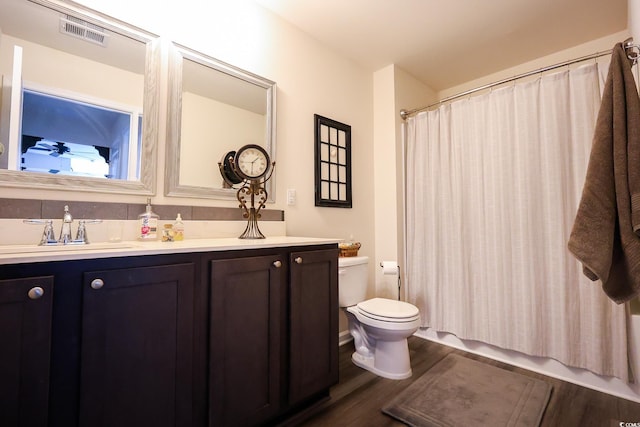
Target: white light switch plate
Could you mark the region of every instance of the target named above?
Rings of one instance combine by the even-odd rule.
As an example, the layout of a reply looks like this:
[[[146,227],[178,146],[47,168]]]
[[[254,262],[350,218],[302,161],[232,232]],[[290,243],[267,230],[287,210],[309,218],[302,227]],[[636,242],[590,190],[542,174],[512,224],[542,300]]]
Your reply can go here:
[[[294,189],[288,189],[287,192],[287,205],[295,205],[296,203],[296,190]]]

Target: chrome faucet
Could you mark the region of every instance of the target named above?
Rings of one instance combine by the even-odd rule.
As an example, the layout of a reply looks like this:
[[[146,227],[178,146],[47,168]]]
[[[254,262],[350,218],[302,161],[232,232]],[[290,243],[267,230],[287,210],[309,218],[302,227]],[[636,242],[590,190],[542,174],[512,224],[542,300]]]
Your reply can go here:
[[[49,219],[26,219],[22,222],[33,224],[45,224],[44,230],[39,245],[77,245],[88,244],[89,242],[86,229],[86,224],[93,223],[102,223],[100,219],[79,220],[78,230],[75,239],[72,238],[72,233],[71,226],[73,222],[73,218],[69,210],[69,206],[65,204],[60,235],[56,241],[53,225],[53,220]]]
[[[64,205],[64,213],[62,221],[62,225],[60,235],[58,239],[58,243],[67,244],[72,241],[71,230],[71,225],[73,221],[73,218],[69,211],[68,205]]]

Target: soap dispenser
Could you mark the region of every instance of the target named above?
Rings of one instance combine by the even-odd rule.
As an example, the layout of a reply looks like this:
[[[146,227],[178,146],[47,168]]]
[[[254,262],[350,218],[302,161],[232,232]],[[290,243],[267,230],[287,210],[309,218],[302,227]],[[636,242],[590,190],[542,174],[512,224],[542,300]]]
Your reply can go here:
[[[140,229],[139,236],[139,240],[148,241],[153,240],[157,240],[157,232],[158,222],[159,216],[152,211],[151,202],[150,204],[151,199],[147,197],[146,211],[138,216],[139,223]]]
[[[179,212],[173,225],[174,239],[174,241],[182,241],[184,238],[184,224],[182,220],[181,215]]]

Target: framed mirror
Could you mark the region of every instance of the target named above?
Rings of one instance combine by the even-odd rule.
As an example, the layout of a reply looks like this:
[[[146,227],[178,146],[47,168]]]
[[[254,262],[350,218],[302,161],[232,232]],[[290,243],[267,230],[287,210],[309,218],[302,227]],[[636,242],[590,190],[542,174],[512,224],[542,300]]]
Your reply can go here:
[[[167,144],[165,186],[165,196],[177,196],[236,200],[236,192],[223,180],[218,165],[225,154],[234,151],[247,144],[256,144],[265,148],[271,158],[275,160],[276,86],[273,82],[180,45],[174,43],[170,56],[169,81],[170,88],[167,124]],[[274,200],[274,175],[265,185],[270,202]]]
[[[55,0],[0,0],[0,72],[1,76],[0,117],[0,186],[91,191],[131,194],[154,194],[155,164],[159,107],[157,89],[160,66],[160,51],[158,37],[74,3]]]

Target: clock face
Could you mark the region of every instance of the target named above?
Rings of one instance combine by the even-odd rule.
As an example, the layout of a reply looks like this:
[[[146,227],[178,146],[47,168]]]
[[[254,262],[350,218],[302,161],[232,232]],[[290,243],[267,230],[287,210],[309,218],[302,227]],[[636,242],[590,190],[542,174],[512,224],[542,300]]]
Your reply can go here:
[[[263,177],[268,172],[269,166],[269,157],[266,151],[261,147],[257,145],[246,145],[238,150],[235,157],[236,172],[246,179],[257,179]]]

